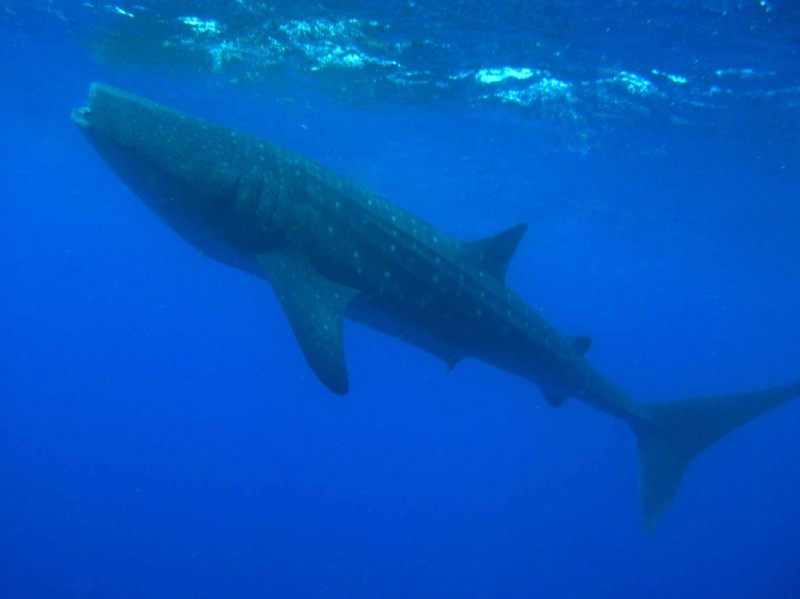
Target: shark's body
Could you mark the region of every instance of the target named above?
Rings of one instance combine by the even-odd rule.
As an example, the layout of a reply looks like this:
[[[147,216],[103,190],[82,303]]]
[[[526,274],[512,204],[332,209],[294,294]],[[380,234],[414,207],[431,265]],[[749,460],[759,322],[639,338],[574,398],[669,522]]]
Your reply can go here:
[[[799,394],[800,383],[739,396],[708,398],[658,405],[638,403],[600,374],[582,357],[591,344],[587,337],[565,337],[504,285],[505,270],[526,227],[522,224],[486,240],[462,242],[306,158],[262,140],[184,114],[105,85],[94,84],[88,107],[74,111],[72,117],[106,161],[147,204],[185,239],[218,260],[268,279],[275,289],[307,361],[321,381],[335,393],[347,393],[348,380],[342,343],[342,323],[344,316],[415,344],[454,365],[464,357],[477,358],[536,383],[550,403],[558,406],[568,397],[578,398],[629,423],[640,440],[643,509],[647,526],[653,528],[669,505],[688,461],[735,427]]]

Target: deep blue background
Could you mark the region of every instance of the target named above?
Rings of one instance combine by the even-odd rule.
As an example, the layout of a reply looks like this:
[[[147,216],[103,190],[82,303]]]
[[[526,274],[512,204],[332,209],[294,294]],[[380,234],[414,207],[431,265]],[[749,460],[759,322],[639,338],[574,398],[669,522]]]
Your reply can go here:
[[[0,597],[677,597],[800,597],[800,441],[800,402],[789,404],[725,439],[693,464],[657,536],[647,537],[639,521],[635,441],[624,425],[574,402],[552,411],[533,386],[470,360],[449,373],[437,359],[349,323],[345,332],[352,391],[346,398],[333,397],[310,374],[268,285],[208,260],[167,230],[106,168],[69,121],[69,110],[84,103],[89,82],[103,79],[197,114],[263,135],[319,160],[459,236],[477,238],[523,220],[532,225],[509,272],[508,283],[565,333],[593,335],[592,362],[639,399],[658,400],[745,390],[796,380],[800,375],[799,160],[796,143],[781,133],[787,122],[737,106],[709,132],[666,129],[620,131],[610,149],[583,154],[540,147],[536,126],[502,107],[453,110],[440,104],[349,108],[310,88],[293,92],[302,102],[279,101],[265,88],[234,90],[209,79],[99,66],[78,42],[35,21],[28,29],[2,29],[0,269]],[[625,136],[636,136],[636,151],[625,152]]]

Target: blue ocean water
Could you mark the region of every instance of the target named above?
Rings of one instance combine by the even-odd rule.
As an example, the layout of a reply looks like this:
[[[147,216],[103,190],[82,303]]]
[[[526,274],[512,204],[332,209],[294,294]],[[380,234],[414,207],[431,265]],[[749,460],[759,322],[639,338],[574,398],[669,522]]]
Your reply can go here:
[[[508,284],[565,333],[592,335],[591,362],[639,400],[657,401],[758,389],[800,379],[800,8],[792,0],[613,2],[588,1],[326,2],[195,1],[77,2],[7,0],[0,5],[0,129],[3,133],[0,214],[0,323],[0,597],[800,597],[800,441],[800,401],[786,405],[730,435],[694,462],[655,537],[645,534],[639,510],[635,439],[626,426],[574,400],[552,410],[533,385],[469,359],[450,372],[439,359],[349,322],[344,333],[352,391],[342,399],[325,390],[309,371],[269,285],[210,260],[172,233],[109,171],[69,120],[93,81],[109,82],[194,114],[263,136],[317,160],[461,238],[485,237],[523,220],[531,226],[509,270]]]

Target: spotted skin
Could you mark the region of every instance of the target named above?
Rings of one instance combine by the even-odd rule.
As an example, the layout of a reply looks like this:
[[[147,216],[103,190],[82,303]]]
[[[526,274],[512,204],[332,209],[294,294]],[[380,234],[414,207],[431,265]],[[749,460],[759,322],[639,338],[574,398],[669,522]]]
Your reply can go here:
[[[589,338],[564,336],[504,284],[505,272],[526,227],[521,225],[484,240],[462,242],[307,158],[256,137],[187,115],[102,83],[91,86],[88,106],[73,111],[72,119],[110,167],[155,212],[184,239],[217,260],[267,279],[272,284],[308,363],[320,381],[336,394],[348,393],[349,383],[344,354],[342,320],[347,317],[404,340],[444,359],[451,368],[466,356],[479,359],[537,384],[548,402],[555,406],[572,396],[628,423],[639,438],[642,506],[646,527],[653,530],[674,497],[685,468],[696,455],[739,426],[800,394],[800,383],[749,393],[660,404],[638,403],[594,369],[584,357],[590,345]]]

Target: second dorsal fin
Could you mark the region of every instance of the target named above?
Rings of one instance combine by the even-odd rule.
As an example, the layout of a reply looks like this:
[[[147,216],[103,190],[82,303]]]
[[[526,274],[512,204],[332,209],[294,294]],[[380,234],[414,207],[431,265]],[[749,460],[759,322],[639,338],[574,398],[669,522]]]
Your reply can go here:
[[[592,341],[591,337],[583,335],[585,336],[576,336],[571,338],[571,341],[574,348],[579,354],[584,355],[588,352],[592,345]]]
[[[504,282],[506,273],[510,262],[528,226],[526,222],[512,227],[494,236],[462,243],[463,258],[470,263],[484,270],[499,281]]]

